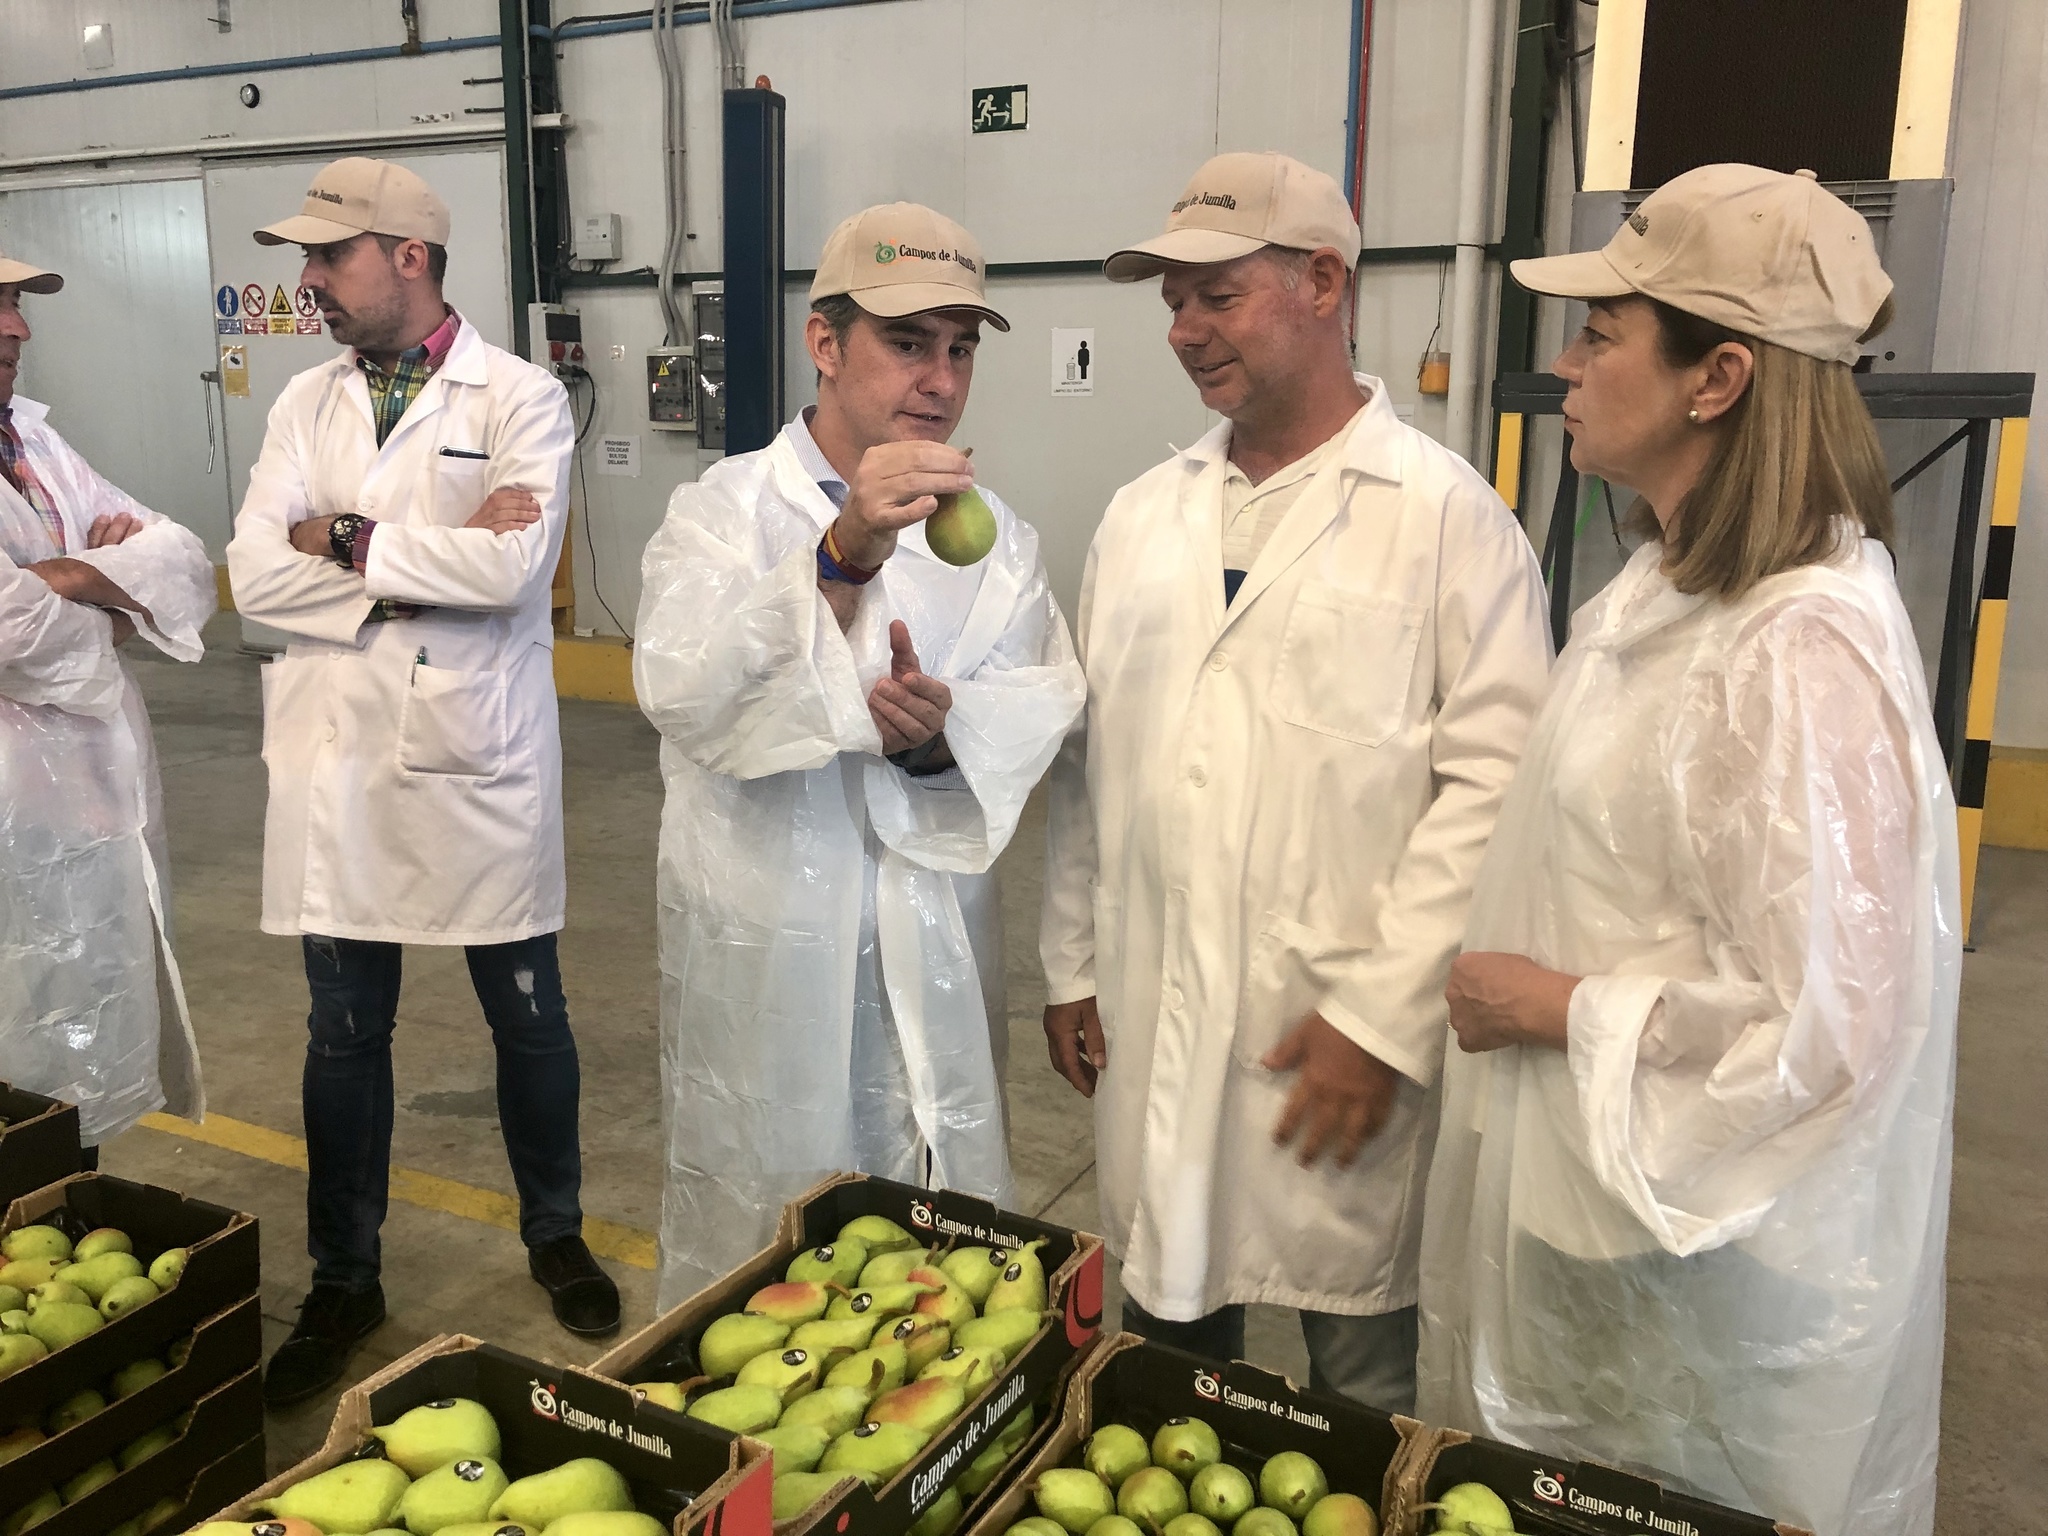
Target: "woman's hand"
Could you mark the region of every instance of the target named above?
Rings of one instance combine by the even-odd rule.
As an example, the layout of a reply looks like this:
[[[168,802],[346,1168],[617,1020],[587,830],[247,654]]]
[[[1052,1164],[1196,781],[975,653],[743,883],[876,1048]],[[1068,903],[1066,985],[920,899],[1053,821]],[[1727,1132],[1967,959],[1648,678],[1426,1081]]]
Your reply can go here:
[[[1520,1045],[1566,1048],[1569,1002],[1580,978],[1547,969],[1520,955],[1482,952],[1461,954],[1454,962],[1446,990],[1450,1023],[1464,1052],[1477,1053]]]

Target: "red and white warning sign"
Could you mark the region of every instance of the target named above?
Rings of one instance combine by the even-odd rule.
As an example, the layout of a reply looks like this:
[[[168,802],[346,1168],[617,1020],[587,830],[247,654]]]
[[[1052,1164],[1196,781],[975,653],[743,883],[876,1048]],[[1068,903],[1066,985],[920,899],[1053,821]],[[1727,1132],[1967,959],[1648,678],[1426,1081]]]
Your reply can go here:
[[[315,297],[311,289],[301,284],[297,290],[294,301],[294,308],[296,312],[296,330],[299,335],[322,335],[322,322]]]
[[[255,283],[243,285],[240,295],[243,316],[241,329],[244,335],[260,335],[268,333],[268,326],[265,311],[265,291],[263,285]]]

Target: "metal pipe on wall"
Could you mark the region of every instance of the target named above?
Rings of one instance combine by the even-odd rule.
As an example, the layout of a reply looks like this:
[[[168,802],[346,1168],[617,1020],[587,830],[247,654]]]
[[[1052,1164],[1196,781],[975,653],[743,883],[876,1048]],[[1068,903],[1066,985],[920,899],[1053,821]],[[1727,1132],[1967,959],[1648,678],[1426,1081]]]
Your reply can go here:
[[[1484,353],[1480,317],[1485,255],[1491,211],[1492,106],[1495,89],[1498,0],[1468,0],[1465,63],[1461,112],[1460,169],[1453,292],[1450,376],[1445,433],[1446,447],[1476,463],[1480,447],[1474,434],[1479,415],[1480,370]]]

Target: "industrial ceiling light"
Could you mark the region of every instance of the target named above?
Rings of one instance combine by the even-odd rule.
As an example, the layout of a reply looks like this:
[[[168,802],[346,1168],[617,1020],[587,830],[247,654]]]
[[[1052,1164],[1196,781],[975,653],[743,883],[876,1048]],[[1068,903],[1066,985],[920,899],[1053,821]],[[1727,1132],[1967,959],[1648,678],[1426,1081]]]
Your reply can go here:
[[[258,106],[262,98],[261,88],[256,84],[251,82],[243,84],[239,89],[238,96],[242,105],[252,109]]]

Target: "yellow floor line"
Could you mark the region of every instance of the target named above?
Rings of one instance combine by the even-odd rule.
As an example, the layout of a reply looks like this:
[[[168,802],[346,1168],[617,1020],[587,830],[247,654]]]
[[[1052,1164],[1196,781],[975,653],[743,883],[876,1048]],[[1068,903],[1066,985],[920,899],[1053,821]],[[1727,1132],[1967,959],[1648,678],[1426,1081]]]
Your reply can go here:
[[[212,1113],[200,1125],[165,1114],[150,1114],[140,1122],[145,1128],[303,1172],[307,1169],[306,1143],[298,1137]],[[517,1232],[519,1227],[517,1199],[427,1173],[393,1166],[390,1172],[389,1197],[410,1205]],[[649,1271],[656,1267],[656,1241],[653,1233],[588,1215],[584,1220],[584,1239],[594,1254]]]

